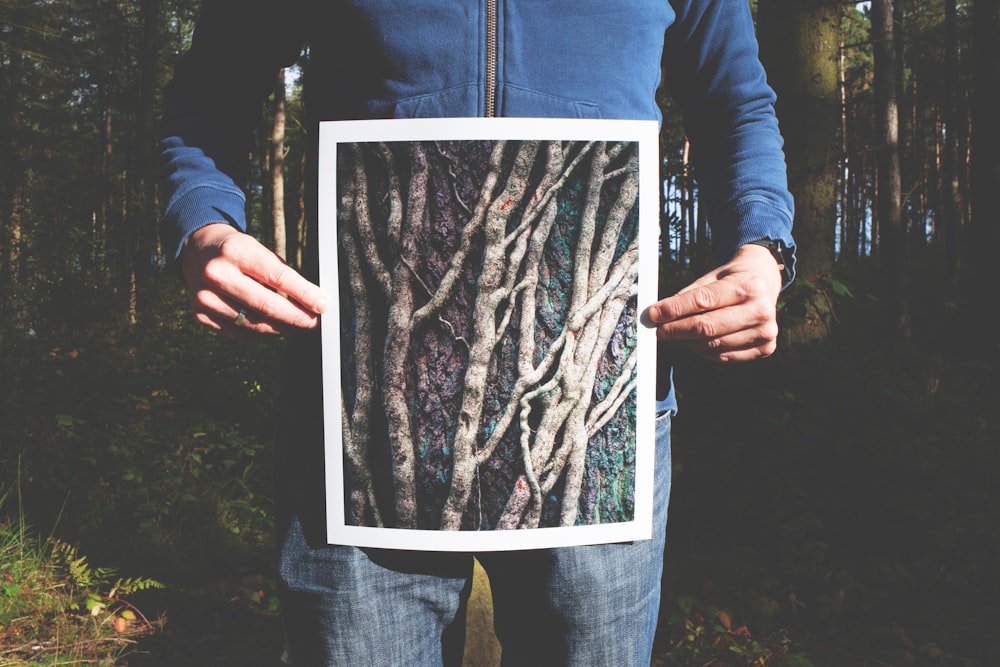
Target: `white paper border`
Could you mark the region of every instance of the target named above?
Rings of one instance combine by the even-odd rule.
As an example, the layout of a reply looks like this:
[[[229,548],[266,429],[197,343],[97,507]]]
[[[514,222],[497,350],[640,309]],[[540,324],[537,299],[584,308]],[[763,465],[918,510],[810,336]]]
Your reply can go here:
[[[330,121],[320,123],[318,248],[320,264],[320,284],[333,301],[322,326],[323,372],[327,533],[328,543],[381,548],[447,551],[488,551],[529,549],[641,540],[651,538],[655,447],[655,332],[640,322],[637,334],[637,404],[635,492],[634,519],[628,522],[593,525],[512,530],[462,531],[422,530],[349,526],[345,522],[341,402],[337,225],[337,147],[339,143],[438,140],[594,140],[639,142],[639,261],[638,304],[640,312],[656,300],[658,268],[659,183],[658,124],[653,121],[503,118],[430,119]]]

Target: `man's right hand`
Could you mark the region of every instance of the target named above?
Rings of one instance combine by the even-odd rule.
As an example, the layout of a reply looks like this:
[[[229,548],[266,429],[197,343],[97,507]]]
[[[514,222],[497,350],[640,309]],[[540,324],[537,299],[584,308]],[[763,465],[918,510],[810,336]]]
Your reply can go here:
[[[196,231],[187,239],[180,255],[181,271],[186,283],[193,315],[200,324],[224,334],[239,338],[280,335],[299,329],[313,329],[319,325],[319,316],[330,306],[330,300],[318,286],[305,279],[274,253],[252,237],[225,223],[208,225]]]

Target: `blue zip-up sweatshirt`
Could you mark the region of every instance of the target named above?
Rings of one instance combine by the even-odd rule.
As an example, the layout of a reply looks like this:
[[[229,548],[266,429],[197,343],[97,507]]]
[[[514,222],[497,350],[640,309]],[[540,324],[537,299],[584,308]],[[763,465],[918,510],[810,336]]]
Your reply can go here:
[[[792,200],[787,188],[781,139],[773,109],[774,96],[760,64],[747,0],[238,0],[206,0],[189,51],[181,59],[165,94],[162,148],[165,210],[160,230],[167,249],[177,255],[188,235],[207,224],[223,221],[245,230],[243,183],[252,129],[258,124],[261,103],[271,90],[279,68],[291,64],[308,44],[311,60],[304,84],[309,128],[320,120],[383,118],[492,116],[661,119],[654,97],[661,78],[682,109],[694,152],[702,205],[706,208],[717,258],[724,261],[743,243],[769,238],[791,247]],[[303,268],[306,276],[315,279],[314,259]]]

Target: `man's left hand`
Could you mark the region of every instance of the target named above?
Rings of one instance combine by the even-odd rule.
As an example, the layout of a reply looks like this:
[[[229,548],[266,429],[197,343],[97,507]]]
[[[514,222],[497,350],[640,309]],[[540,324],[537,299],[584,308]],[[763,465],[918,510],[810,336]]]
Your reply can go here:
[[[740,247],[729,262],[708,273],[670,297],[661,300],[647,309],[647,317],[655,325],[658,339],[677,342],[702,357],[719,362],[747,361],[771,355],[776,350],[778,330],[776,306],[782,283],[781,270],[769,249],[759,245],[749,244]]]

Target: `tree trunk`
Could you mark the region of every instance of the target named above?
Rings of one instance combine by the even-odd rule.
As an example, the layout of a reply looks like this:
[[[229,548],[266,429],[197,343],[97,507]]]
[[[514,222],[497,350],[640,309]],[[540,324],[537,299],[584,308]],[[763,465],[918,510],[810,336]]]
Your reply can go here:
[[[155,238],[154,227],[147,222],[155,215],[158,208],[156,199],[158,171],[155,136],[155,105],[161,36],[161,17],[162,0],[142,0],[142,29],[139,56],[140,79],[139,104],[136,114],[134,188],[133,224],[136,233],[135,264],[142,280],[149,271],[157,242]]]
[[[797,273],[803,280],[785,296],[788,313],[798,316],[783,326],[786,339],[800,341],[821,340],[827,336],[834,320],[833,302],[824,290],[822,279],[832,274],[835,260],[837,194],[840,148],[838,140],[840,103],[839,90],[839,55],[841,4],[838,0],[759,0],[757,17],[761,59],[768,73],[768,80],[777,94],[776,111],[784,138],[789,188],[796,202],[795,233],[797,244]]]
[[[856,216],[852,215],[853,211],[850,201],[851,171],[852,166],[849,155],[848,134],[848,119],[849,115],[846,74],[846,49],[842,35],[839,41],[839,64],[838,81],[840,96],[840,142],[841,160],[839,202],[840,231],[840,262],[845,265],[853,265],[857,259],[857,242],[852,242],[856,237]]]
[[[838,0],[760,0],[757,13],[761,48],[761,59],[768,72],[768,79],[778,95],[776,109],[784,136],[790,188],[796,200],[795,234],[798,245],[797,267],[801,276],[811,279],[830,274],[834,263],[836,207],[839,145],[837,141],[840,104],[838,72],[841,4]]]
[[[112,218],[115,207],[115,195],[113,181],[113,166],[112,162],[114,154],[113,137],[113,122],[115,110],[111,102],[107,100],[104,107],[102,119],[100,153],[98,216],[98,238],[103,239],[106,258],[103,270],[105,277],[114,286],[119,275],[118,256],[115,241],[117,237],[117,225],[113,224]],[[105,90],[103,95],[110,97],[109,93]]]
[[[957,32],[956,0],[945,0],[944,84],[942,150],[941,158],[942,212],[940,224],[949,277],[954,280],[958,271],[962,210],[958,172],[958,156],[959,116],[957,106],[956,92],[958,83]]]
[[[1000,241],[1000,230],[997,219],[1000,211],[1000,128],[997,123],[1000,116],[1000,51],[1000,0],[976,0],[974,7],[973,36],[974,40],[972,166],[972,241],[969,255],[976,269],[972,272],[975,306],[982,334],[987,342],[994,347],[1000,343],[1000,308],[996,299],[1000,291],[1000,273],[996,269],[995,251]]]
[[[270,146],[271,154],[270,160],[271,206],[274,245],[273,250],[284,259],[287,255],[284,191],[284,158],[286,114],[285,75],[285,70],[281,69],[278,75],[274,91],[274,109],[272,131]]]
[[[679,254],[681,262],[687,261],[690,265],[694,265],[694,259],[697,254],[697,223],[694,204],[694,194],[692,190],[691,168],[690,157],[691,147],[689,139],[685,138],[682,161],[682,172],[680,182],[680,225],[682,230],[681,246]]]
[[[134,128],[135,146],[129,158],[133,165],[126,170],[125,191],[122,201],[126,259],[128,276],[127,285],[128,294],[127,321],[133,327],[138,321],[138,286],[146,280],[152,266],[153,242],[152,226],[148,224],[149,217],[155,215],[156,162],[154,156],[154,109],[161,0],[143,0],[140,6],[141,18],[138,57],[139,76],[137,82]]]
[[[298,197],[298,215],[295,227],[295,242],[294,265],[298,268],[303,266],[303,252],[306,245],[308,227],[306,213],[307,208],[306,201],[307,164],[309,147],[308,142],[302,149],[299,162]]]
[[[901,209],[902,194],[899,149],[899,118],[896,71],[895,29],[892,0],[873,0],[871,16],[874,53],[874,89],[876,124],[879,140],[877,151],[878,186],[876,191],[878,220],[880,228],[880,254],[886,302],[886,310],[892,335],[909,336],[909,309],[906,302],[905,287],[905,232]]]
[[[20,201],[23,182],[23,171],[21,153],[18,141],[22,104],[22,69],[23,55],[12,49],[4,48],[0,55],[6,56],[5,79],[6,88],[3,131],[5,156],[0,167],[2,178],[0,185],[0,222],[4,226],[2,239],[6,250],[0,261],[3,267],[0,277],[4,286],[20,283],[21,263],[20,251],[22,232],[20,218]],[[8,295],[0,292],[0,313],[7,305]],[[12,23],[21,23],[20,12],[12,11]],[[12,30],[18,30],[16,25],[3,26]]]

